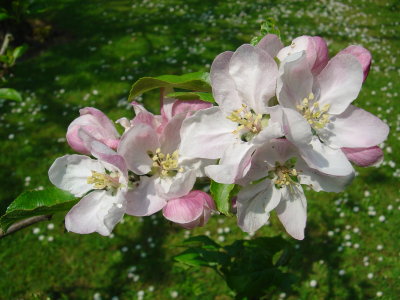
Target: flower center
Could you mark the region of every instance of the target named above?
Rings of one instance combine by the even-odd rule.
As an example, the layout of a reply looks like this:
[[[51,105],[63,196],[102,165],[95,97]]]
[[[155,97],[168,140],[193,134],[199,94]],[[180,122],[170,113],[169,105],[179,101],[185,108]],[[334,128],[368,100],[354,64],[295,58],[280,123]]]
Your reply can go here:
[[[270,171],[270,175],[273,179],[274,183],[275,184],[277,188],[290,187],[299,184],[298,181],[298,171],[294,168],[294,164],[292,162],[288,161],[283,165],[282,165],[278,162],[276,162],[275,168],[274,168]]]
[[[175,151],[171,154],[164,154],[162,153],[160,148],[156,148],[156,152],[154,155],[150,154],[151,159],[152,157],[153,163],[153,167],[157,169],[160,172],[161,176],[173,176],[177,174],[175,173],[182,172],[183,172],[183,168],[179,167],[178,160],[179,154],[177,150]]]
[[[231,133],[236,134],[241,134],[241,139],[245,141],[249,141],[265,127],[268,123],[268,119],[265,115],[263,118],[263,115],[254,113],[253,111],[248,109],[247,105],[243,104],[242,103],[242,107],[234,111],[226,118],[238,124],[238,127]]]
[[[119,182],[119,174],[116,172],[111,172],[110,174],[104,173],[100,173],[92,170],[92,175],[88,177],[87,178],[87,182],[88,184],[92,184],[94,189],[108,189],[106,190],[114,189],[118,189],[121,185]]]
[[[326,124],[330,122],[328,111],[331,105],[326,104],[320,109],[318,101],[315,101],[314,93],[310,93],[308,97],[303,99],[302,103],[297,106],[298,111],[303,115],[312,128],[316,129],[320,129],[324,128]]]

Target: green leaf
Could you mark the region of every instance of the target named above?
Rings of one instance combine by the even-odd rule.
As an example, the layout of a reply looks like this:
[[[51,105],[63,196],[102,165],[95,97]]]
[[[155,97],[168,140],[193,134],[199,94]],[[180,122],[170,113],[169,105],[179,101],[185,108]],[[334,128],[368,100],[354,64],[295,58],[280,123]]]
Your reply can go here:
[[[16,60],[24,54],[28,48],[28,46],[27,45],[17,46],[13,51],[13,55],[12,53],[14,60],[15,61]]]
[[[257,36],[253,37],[250,43],[250,44],[254,46],[258,44],[265,35],[270,34],[274,34],[281,38],[280,31],[276,26],[275,21],[273,18],[270,17],[266,19],[266,21],[261,24],[260,31],[261,36]]]
[[[222,247],[220,245],[215,242],[210,238],[206,236],[202,235],[198,236],[191,237],[183,241],[182,246],[200,246],[204,248],[204,249],[215,250],[219,249]]]
[[[78,199],[69,193],[53,187],[38,191],[28,191],[23,193],[19,196],[10,204],[5,213],[0,219],[0,227],[5,231],[13,224],[24,219],[35,216],[46,215],[50,215],[59,212],[68,211],[71,207],[77,203]]]
[[[133,84],[128,100],[128,101],[132,101],[138,96],[148,91],[158,88],[178,88],[203,92],[211,92],[211,87],[209,81],[209,74],[201,72],[192,73],[181,75],[164,75],[157,77],[145,77],[141,78]]]
[[[215,99],[214,99],[212,94],[211,93],[197,92],[175,92],[167,95],[168,98],[171,98],[183,100],[200,100],[212,103],[215,103]]]
[[[231,216],[230,210],[231,206],[231,202],[230,200],[234,193],[235,184],[221,184],[214,181],[211,181],[210,190],[212,197],[214,200],[216,204],[217,208],[218,211],[225,215],[230,216]]]
[[[0,21],[10,18],[10,16],[7,11],[3,8],[0,8]]]
[[[21,97],[20,93],[13,89],[9,88],[0,88],[0,99],[4,99],[16,101],[22,101],[22,97]]]

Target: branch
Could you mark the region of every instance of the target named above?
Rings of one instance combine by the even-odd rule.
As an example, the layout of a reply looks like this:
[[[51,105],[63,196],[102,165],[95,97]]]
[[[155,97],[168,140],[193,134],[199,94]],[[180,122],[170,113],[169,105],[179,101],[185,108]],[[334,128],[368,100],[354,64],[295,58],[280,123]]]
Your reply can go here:
[[[11,40],[13,36],[9,33],[7,33],[4,38],[3,43],[0,50],[0,55],[3,55],[8,47],[9,43]]]
[[[7,235],[14,233],[24,228],[39,222],[44,221],[50,220],[52,216],[50,215],[45,215],[41,216],[37,216],[26,219],[16,223],[9,227],[7,231],[3,232],[4,231],[0,229],[0,239]]]

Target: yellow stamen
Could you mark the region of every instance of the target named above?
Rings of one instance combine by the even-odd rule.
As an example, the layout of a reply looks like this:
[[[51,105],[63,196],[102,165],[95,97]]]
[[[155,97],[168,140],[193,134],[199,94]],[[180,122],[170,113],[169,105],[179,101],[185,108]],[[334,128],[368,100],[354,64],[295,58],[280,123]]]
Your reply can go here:
[[[88,177],[87,178],[87,182],[88,184],[92,184],[94,189],[116,189],[120,187],[121,185],[119,182],[119,178],[118,174],[114,172],[114,173],[109,174],[101,173],[95,171],[91,171],[92,175]]]
[[[315,101],[315,97],[313,93],[310,93],[308,98],[304,98],[301,104],[296,106],[300,113],[302,113],[304,117],[310,125],[312,127],[315,129],[320,129],[324,128],[326,124],[330,122],[329,114],[327,113],[331,105],[326,104],[320,109],[318,101]]]
[[[176,174],[176,172],[183,172],[184,170],[183,168],[179,166],[178,162],[179,154],[177,150],[172,153],[163,154],[159,148],[158,148],[153,156],[150,155],[153,161],[153,167],[157,169],[163,177],[170,176],[172,176]]]

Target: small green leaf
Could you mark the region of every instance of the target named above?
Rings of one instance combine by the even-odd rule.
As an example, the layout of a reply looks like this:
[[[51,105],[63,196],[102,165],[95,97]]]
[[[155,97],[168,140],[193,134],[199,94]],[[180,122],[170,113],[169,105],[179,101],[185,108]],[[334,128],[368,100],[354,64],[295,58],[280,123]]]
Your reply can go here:
[[[216,204],[217,208],[217,210],[225,215],[230,216],[231,216],[230,210],[231,206],[231,196],[232,198],[234,192],[235,184],[221,184],[214,181],[211,181],[210,190],[212,196]]]
[[[133,84],[128,100],[131,101],[137,97],[145,92],[158,88],[166,87],[173,88],[178,88],[203,92],[211,92],[211,87],[209,81],[209,74],[201,72],[192,73],[181,75],[164,75],[157,77],[145,77],[141,78]]]
[[[274,19],[270,17],[266,19],[266,21],[261,24],[260,31],[261,36],[257,36],[253,37],[250,43],[250,44],[254,46],[258,44],[265,35],[270,34],[274,34],[278,36],[280,39],[280,32],[278,28],[275,23],[276,23]]]
[[[171,98],[183,100],[200,100],[212,103],[215,103],[215,99],[214,99],[212,94],[211,93],[197,92],[175,92],[167,95],[168,98]]]
[[[20,93],[13,89],[9,88],[0,88],[0,99],[4,99],[16,101],[22,101],[22,97],[21,97]]]
[[[182,244],[182,246],[199,246],[205,248],[203,249],[215,250],[219,249],[222,247],[210,238],[206,236],[202,235],[199,236],[197,236],[191,237],[185,240]]]
[[[13,55],[12,53],[14,60],[15,61],[16,60],[24,54],[28,48],[28,46],[27,45],[17,46],[13,51]]]
[[[38,191],[28,191],[23,193],[19,196],[10,204],[5,213],[0,219],[0,227],[5,231],[13,224],[24,219],[35,216],[46,215],[53,214],[57,212],[64,212],[69,210],[73,205],[77,203],[78,199],[70,193],[52,187],[50,188]]]

